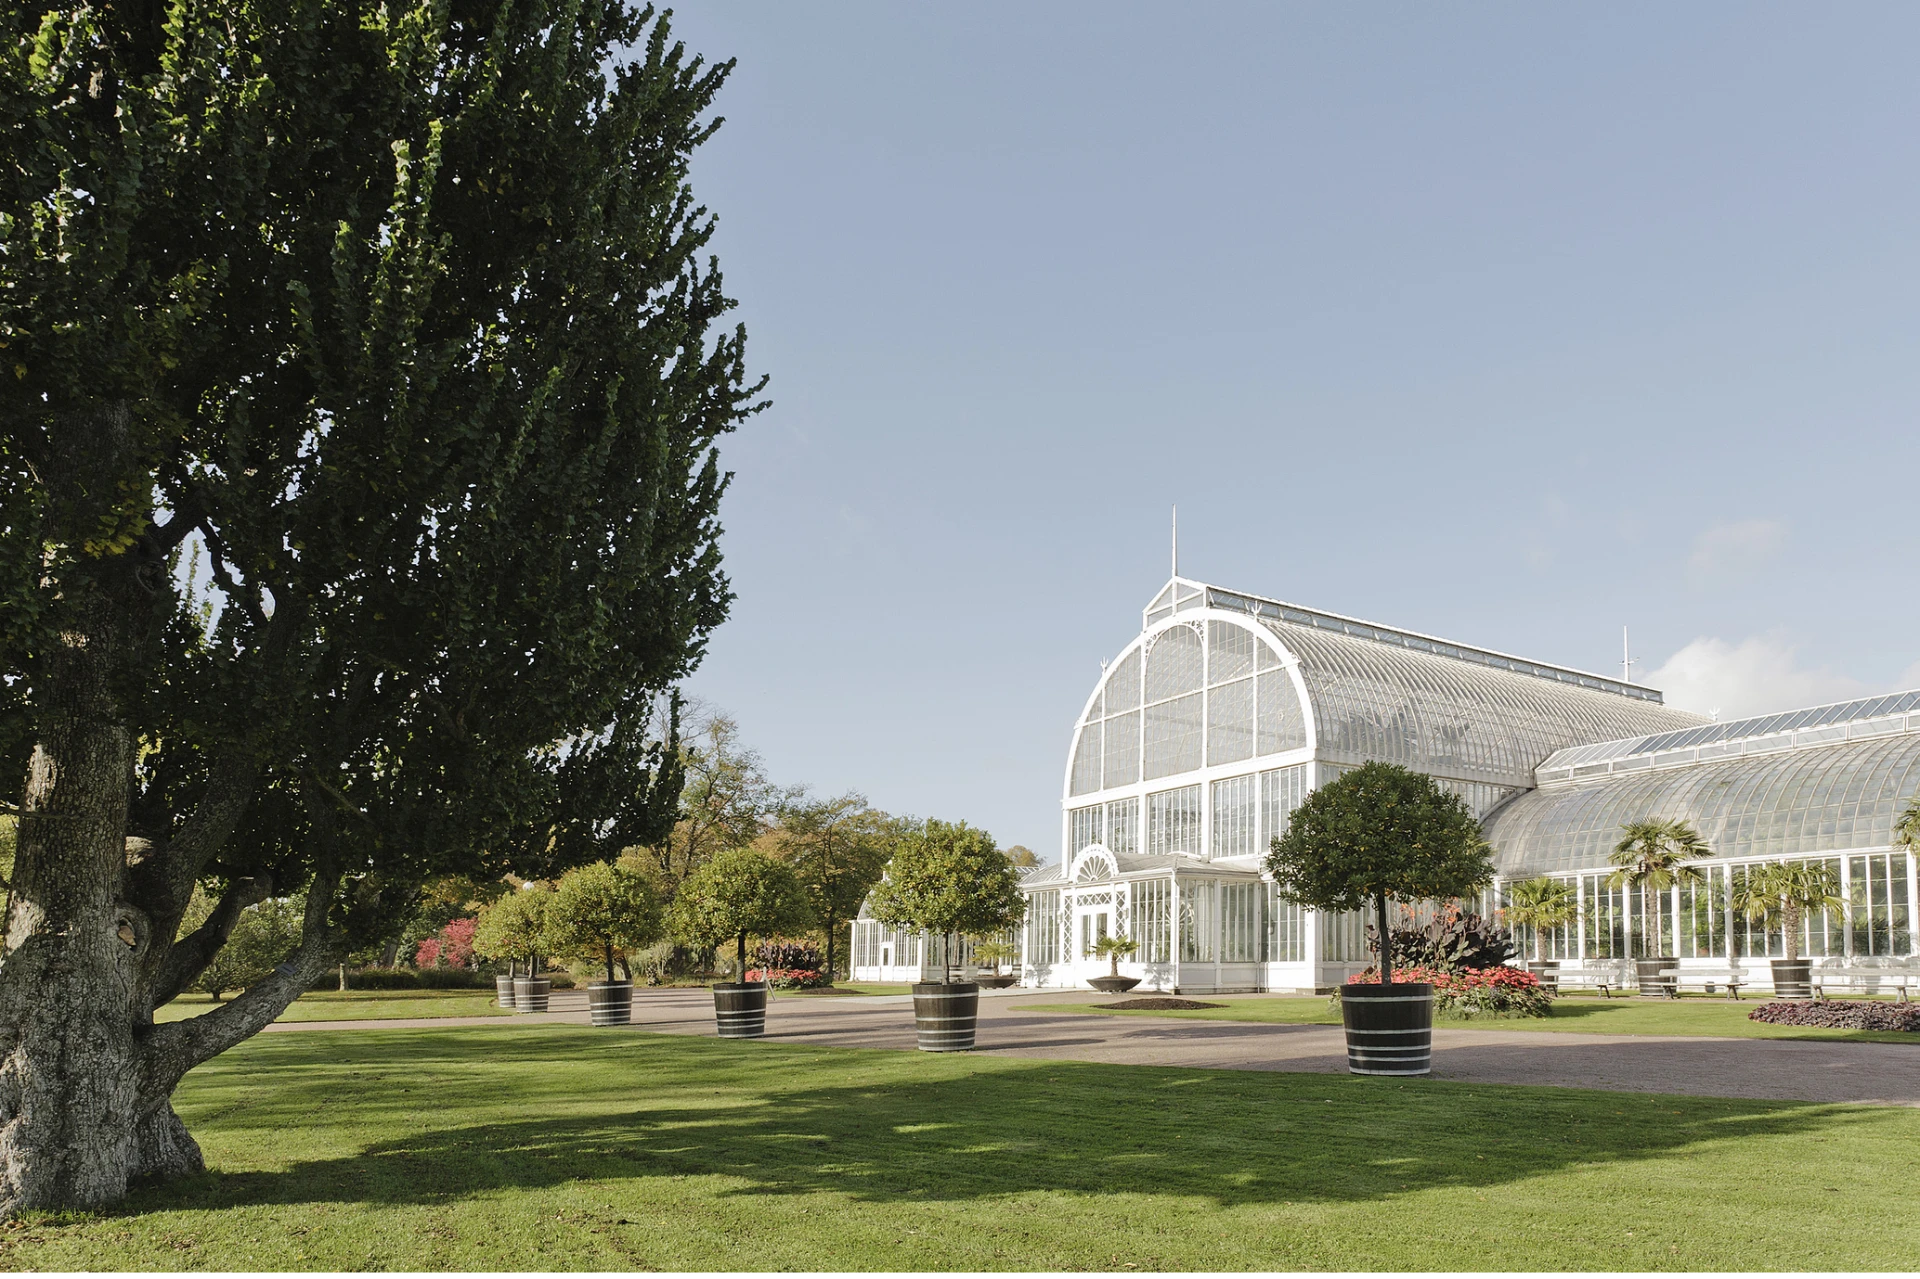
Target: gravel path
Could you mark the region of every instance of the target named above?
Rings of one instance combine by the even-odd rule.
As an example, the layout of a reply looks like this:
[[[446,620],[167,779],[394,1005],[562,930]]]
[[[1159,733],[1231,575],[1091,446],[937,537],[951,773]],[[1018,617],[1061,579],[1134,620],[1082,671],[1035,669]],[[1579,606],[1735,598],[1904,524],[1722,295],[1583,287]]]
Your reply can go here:
[[[1443,1028],[1435,1031],[1434,1078],[1469,1082],[1544,1085],[1726,1097],[1920,1106],[1920,1045],[1697,1037],[1667,1037]],[[1020,991],[982,997],[979,1049],[1001,1055],[1099,1062],[1252,1070],[1345,1072],[1344,1042],[1340,1028],[1114,1016],[1016,1009],[1012,1006],[1085,1001],[1086,992],[1050,996]],[[895,1049],[914,1048],[911,1001],[908,996],[776,996],[769,1012],[767,1039],[778,1042]],[[715,1031],[708,992],[681,988],[636,993],[634,1029],[711,1036]],[[275,1023],[270,1032],[352,1029],[436,1028],[504,1024],[501,1018],[416,1019]],[[555,994],[549,1013],[516,1017],[517,1023],[585,1024],[585,994]]]

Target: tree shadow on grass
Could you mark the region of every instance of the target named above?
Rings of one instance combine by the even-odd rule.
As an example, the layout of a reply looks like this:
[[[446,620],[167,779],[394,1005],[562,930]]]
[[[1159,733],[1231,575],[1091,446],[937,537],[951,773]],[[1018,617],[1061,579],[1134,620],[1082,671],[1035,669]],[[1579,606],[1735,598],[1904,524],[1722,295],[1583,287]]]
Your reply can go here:
[[[416,1129],[338,1157],[294,1162],[283,1170],[212,1174],[137,1194],[125,1211],[307,1203],[436,1204],[460,1197],[589,1181],[716,1176],[738,1179],[730,1195],[832,1193],[866,1201],[969,1201],[1043,1190],[1094,1196],[1169,1196],[1234,1204],[1366,1201],[1442,1186],[1489,1187],[1591,1164],[1651,1158],[1725,1139],[1820,1133],[1868,1120],[1859,1111],[1812,1105],[1260,1072],[1194,1070],[1005,1058],[932,1059],[905,1053],[731,1044],[643,1034],[588,1042],[575,1035],[499,1037],[381,1067],[370,1061],[257,1061],[225,1087],[278,1091],[271,1105],[292,1114],[352,1113],[358,1125],[379,1131],[383,1108],[411,1104]],[[421,1127],[421,1105],[382,1095],[377,1077],[418,1081],[423,1074],[448,1092]]]

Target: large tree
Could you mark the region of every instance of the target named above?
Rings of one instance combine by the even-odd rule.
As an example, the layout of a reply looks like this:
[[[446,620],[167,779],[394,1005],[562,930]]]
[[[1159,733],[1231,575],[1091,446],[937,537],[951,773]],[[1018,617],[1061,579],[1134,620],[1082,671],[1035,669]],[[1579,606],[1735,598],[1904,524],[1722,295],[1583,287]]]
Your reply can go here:
[[[109,1204],[134,1176],[188,1173],[201,1159],[169,1101],[185,1071],[263,1028],[346,947],[384,933],[433,875],[544,875],[661,838],[678,794],[675,748],[647,731],[661,693],[690,670],[731,598],[719,567],[715,441],[754,408],[739,331],[719,327],[730,305],[706,251],[712,221],[688,193],[687,168],[727,69],[687,57],[659,19],[621,4],[214,0],[29,3],[0,19],[0,759],[23,782],[0,975],[0,1212]],[[215,1012],[156,1026],[151,1011],[194,982],[253,902],[304,890],[300,945],[271,973]],[[219,897],[204,925],[175,940],[196,883]],[[197,591],[183,556],[206,564],[211,588]]]
[[[801,882],[825,936],[825,963],[829,982],[836,973],[836,942],[845,924],[855,916],[869,891],[880,878],[898,843],[918,825],[909,819],[897,819],[869,806],[864,796],[851,792],[834,798],[793,800],[782,812],[779,824],[762,842],[790,866]]]

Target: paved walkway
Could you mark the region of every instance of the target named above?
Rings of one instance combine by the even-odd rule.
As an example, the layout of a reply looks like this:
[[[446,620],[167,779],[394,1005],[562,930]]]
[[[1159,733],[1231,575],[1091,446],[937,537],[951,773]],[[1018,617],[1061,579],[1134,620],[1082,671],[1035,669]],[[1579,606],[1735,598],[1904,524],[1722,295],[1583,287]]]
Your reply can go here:
[[[1468,1082],[1545,1085],[1727,1097],[1920,1106],[1920,1045],[1697,1037],[1668,1037],[1437,1028],[1433,1077]],[[979,1050],[1001,1055],[1099,1062],[1235,1069],[1342,1073],[1345,1069],[1344,1037],[1338,1026],[1296,1026],[1045,1011],[1044,1004],[1083,1002],[1088,993],[1047,995],[1019,991],[982,997]],[[915,1047],[909,996],[776,996],[769,1011],[768,1041],[905,1050]],[[585,1024],[585,994],[556,992],[549,1013],[504,1017],[373,1020],[275,1023],[273,1032],[546,1023]],[[711,998],[704,989],[676,989],[636,992],[633,1027],[652,1032],[714,1035]]]

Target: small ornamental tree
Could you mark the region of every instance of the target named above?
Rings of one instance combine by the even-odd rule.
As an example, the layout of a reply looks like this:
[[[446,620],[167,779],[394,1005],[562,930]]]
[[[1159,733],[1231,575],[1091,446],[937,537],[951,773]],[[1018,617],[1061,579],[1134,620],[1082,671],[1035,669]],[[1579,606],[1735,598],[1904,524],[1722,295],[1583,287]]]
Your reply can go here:
[[[558,950],[592,955],[603,964],[607,982],[614,983],[616,957],[624,968],[629,954],[659,941],[663,932],[663,910],[650,882],[638,869],[602,861],[570,872],[558,882],[549,911],[549,926]]]
[[[1017,868],[998,848],[990,834],[961,822],[950,823],[934,819],[906,837],[887,866],[886,876],[873,890],[868,903],[874,916],[891,927],[909,927],[943,936],[950,957],[955,934],[999,934],[1024,919],[1026,905]]]
[[[1320,911],[1353,911],[1372,906],[1376,916],[1382,982],[1393,981],[1393,945],[1387,903],[1466,897],[1491,882],[1494,868],[1480,826],[1460,797],[1440,788],[1431,778],[1395,765],[1373,761],[1312,792],[1291,817],[1287,833],[1273,841],[1265,864],[1283,897]]]
[[[1504,914],[1510,923],[1526,927],[1532,931],[1534,959],[1540,961],[1544,959],[1543,947],[1545,934],[1572,921],[1577,911],[1577,899],[1573,884],[1543,876],[1514,882],[1508,889],[1509,904]]]
[[[1750,919],[1768,928],[1777,923],[1782,927],[1786,962],[1798,961],[1803,919],[1811,912],[1843,911],[1838,872],[1827,862],[1773,862],[1748,868],[1741,888],[1737,892],[1733,904]]]
[[[1614,870],[1605,880],[1608,887],[1637,889],[1641,897],[1642,916],[1650,926],[1643,939],[1648,958],[1664,955],[1663,932],[1664,908],[1656,908],[1659,898],[1677,884],[1700,884],[1704,879],[1698,868],[1687,863],[1709,855],[1710,849],[1698,832],[1685,820],[1652,818],[1623,824],[1621,837],[1608,858]]]
[[[506,895],[483,909],[479,916],[472,944],[475,952],[488,959],[508,962],[525,961],[530,975],[536,974],[540,956],[552,953],[555,948],[550,941],[549,910],[554,890],[536,885]]]
[[[1138,942],[1131,938],[1115,935],[1104,935],[1091,947],[1091,954],[1095,957],[1107,957],[1110,962],[1110,976],[1118,977],[1118,963],[1123,958],[1129,958],[1139,950]]]
[[[786,865],[764,853],[744,847],[723,853],[699,868],[681,884],[669,914],[669,931],[682,943],[702,950],[717,948],[731,939],[736,945],[738,979],[744,983],[747,965],[747,940],[750,936],[771,937],[801,932],[816,921],[803,884]]]

